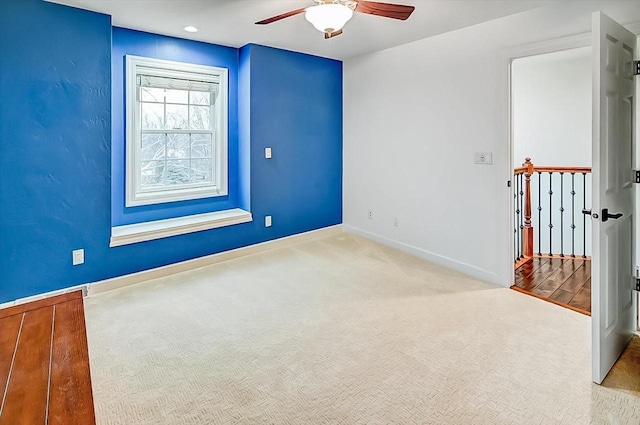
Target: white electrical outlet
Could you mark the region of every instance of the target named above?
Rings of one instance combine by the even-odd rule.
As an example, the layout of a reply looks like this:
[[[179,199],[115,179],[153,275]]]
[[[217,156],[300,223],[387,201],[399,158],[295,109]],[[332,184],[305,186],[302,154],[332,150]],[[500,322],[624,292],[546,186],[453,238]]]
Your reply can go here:
[[[268,159],[272,158],[272,148],[268,147],[266,148],[265,149],[265,158]]]
[[[476,164],[487,165],[491,165],[492,163],[492,152],[475,152],[474,155],[474,163]]]
[[[397,227],[399,226],[399,221],[397,217],[394,217],[393,220],[393,225]]]
[[[265,216],[265,227],[271,227],[272,225],[272,216]]]
[[[76,265],[80,265],[84,263],[84,249],[78,249],[72,251],[72,262],[74,266]]]
[[[372,220],[373,218],[373,214],[372,210],[368,210],[368,219]]]

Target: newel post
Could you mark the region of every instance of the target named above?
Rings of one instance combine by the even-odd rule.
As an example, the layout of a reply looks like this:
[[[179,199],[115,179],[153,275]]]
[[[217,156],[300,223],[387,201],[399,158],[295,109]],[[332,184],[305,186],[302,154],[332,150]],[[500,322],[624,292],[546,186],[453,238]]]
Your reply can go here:
[[[533,257],[534,249],[534,234],[531,219],[532,214],[531,209],[531,192],[530,181],[534,171],[534,167],[531,162],[531,158],[527,157],[522,165],[527,168],[524,174],[525,178],[525,192],[524,215],[523,242],[523,257]]]

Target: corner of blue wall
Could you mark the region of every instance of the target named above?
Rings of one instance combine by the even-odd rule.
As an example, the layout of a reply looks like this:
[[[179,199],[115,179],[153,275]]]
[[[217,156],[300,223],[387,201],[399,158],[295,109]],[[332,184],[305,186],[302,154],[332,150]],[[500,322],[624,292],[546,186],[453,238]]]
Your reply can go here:
[[[251,211],[251,177],[250,173],[251,167],[251,117],[250,113],[251,105],[251,88],[250,84],[251,78],[251,44],[243,46],[239,49],[238,86],[238,170],[239,185],[238,189],[239,207],[247,211]]]

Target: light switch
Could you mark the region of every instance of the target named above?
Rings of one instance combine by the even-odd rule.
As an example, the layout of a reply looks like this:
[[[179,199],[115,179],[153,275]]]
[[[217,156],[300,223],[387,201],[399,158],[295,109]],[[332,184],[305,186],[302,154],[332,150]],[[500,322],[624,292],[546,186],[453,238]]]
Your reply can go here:
[[[84,249],[78,249],[72,251],[72,263],[74,266],[83,264],[84,262]]]
[[[269,159],[272,158],[272,151],[271,147],[267,147],[266,149],[265,147],[265,158]]]
[[[491,165],[492,163],[492,152],[475,152],[474,155],[474,163],[476,164],[487,165]]]
[[[270,216],[265,216],[265,227],[271,227],[272,223],[272,217]]]

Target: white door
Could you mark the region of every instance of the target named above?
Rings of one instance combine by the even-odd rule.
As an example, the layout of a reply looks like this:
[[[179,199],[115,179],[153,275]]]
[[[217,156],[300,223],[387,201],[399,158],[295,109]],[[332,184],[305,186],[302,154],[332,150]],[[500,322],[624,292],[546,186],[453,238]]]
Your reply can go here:
[[[636,36],[602,13],[596,11],[593,16],[593,193],[592,216],[593,220],[592,281],[592,377],[594,382],[601,383],[631,338],[635,324],[635,315],[633,298],[633,251],[632,244],[634,197],[632,170],[633,158],[634,90],[633,62],[637,41]]]

